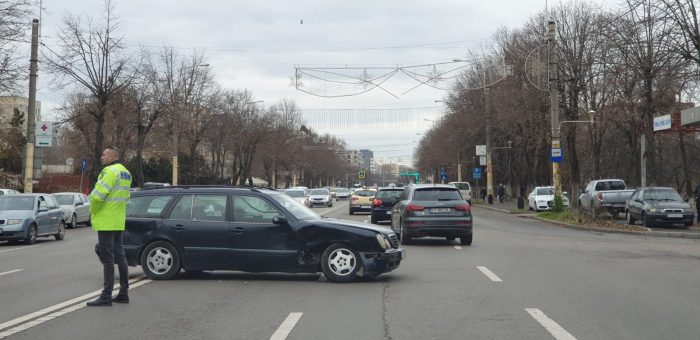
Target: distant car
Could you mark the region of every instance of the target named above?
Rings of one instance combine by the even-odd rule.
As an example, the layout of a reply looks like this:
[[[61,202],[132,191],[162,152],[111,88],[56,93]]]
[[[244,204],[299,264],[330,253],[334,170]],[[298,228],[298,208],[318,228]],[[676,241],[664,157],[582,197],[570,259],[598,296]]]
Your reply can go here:
[[[686,227],[692,226],[694,221],[695,213],[694,209],[686,202],[681,197],[673,188],[661,187],[646,187],[636,189],[627,203],[626,208],[626,218],[628,224],[634,224],[637,220],[641,220],[643,225],[647,227],[664,224],[682,224]]]
[[[371,211],[371,223],[376,225],[380,221],[391,221],[391,215],[393,206],[397,203],[404,190],[403,188],[391,187],[379,187],[372,202]]]
[[[336,200],[344,199],[348,199],[350,198],[352,194],[350,190],[346,188],[337,188],[336,191]]]
[[[472,195],[472,191],[470,183],[466,182],[451,182],[447,184],[449,184],[455,186],[460,192],[460,193],[465,200],[471,205]]]
[[[76,228],[78,223],[84,223],[90,226],[90,203],[88,197],[80,193],[64,192],[59,193],[54,193],[53,195],[56,199],[63,210],[67,228]]]
[[[303,189],[288,189],[284,191],[285,194],[301,204],[308,207],[309,205],[308,195],[307,195],[305,190]]]
[[[311,210],[292,200],[289,196],[265,189],[220,187],[192,187],[154,188],[133,193],[127,207],[125,231],[123,235],[126,258],[130,266],[141,266],[146,276],[156,280],[171,280],[182,270],[195,273],[207,270],[237,270],[251,272],[323,273],[329,282],[350,282],[360,277],[369,278],[397,269],[405,255],[395,233],[388,229],[367,224],[320,217]]]
[[[535,187],[532,191],[528,196],[528,201],[529,209],[538,212],[540,211],[553,210],[554,206],[555,189],[551,186],[545,186],[541,187]],[[562,202],[564,207],[568,209],[570,204],[566,192],[563,192],[562,197]]]
[[[473,227],[471,207],[463,198],[457,189],[453,185],[431,184],[419,184],[407,186],[394,206],[391,214],[392,218],[391,229],[398,233],[402,243],[407,244],[412,238],[429,236],[436,237],[444,237],[449,241],[454,240],[459,236],[461,245],[471,245],[473,238]]]
[[[334,204],[330,193],[328,189],[312,189],[309,191],[308,202],[310,208],[317,205],[324,205],[330,207]]]
[[[357,212],[371,212],[371,204],[377,191],[373,189],[356,189],[354,193],[351,197],[349,204],[349,214],[352,215]]]
[[[0,195],[11,195],[20,194],[20,192],[16,190],[12,189],[0,189]]]
[[[6,195],[0,196],[0,240],[7,240],[13,243],[20,241],[30,245],[36,242],[37,237],[47,237],[54,236],[56,240],[63,240],[65,236],[65,224],[63,212],[55,198],[48,194],[18,194],[16,195]]]
[[[614,218],[619,214],[625,212],[626,203],[634,192],[634,189],[628,189],[624,181],[619,179],[602,179],[590,181],[578,198],[579,208],[581,214],[588,212],[595,218],[598,218],[605,213],[609,213]]]

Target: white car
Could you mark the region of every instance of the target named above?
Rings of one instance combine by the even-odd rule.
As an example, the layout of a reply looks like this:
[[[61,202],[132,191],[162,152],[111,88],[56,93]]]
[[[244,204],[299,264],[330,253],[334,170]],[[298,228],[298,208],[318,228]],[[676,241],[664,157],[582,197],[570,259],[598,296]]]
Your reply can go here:
[[[70,228],[76,228],[78,223],[85,223],[86,225],[90,225],[90,203],[88,198],[84,195],[80,193],[68,192],[63,192],[59,193],[54,193],[53,195],[59,203],[60,207],[64,212],[64,217],[66,222],[66,226]]]
[[[472,192],[471,188],[470,183],[466,182],[449,182],[450,185],[452,185],[457,188],[464,199],[465,200],[471,205],[472,196]]]
[[[333,206],[332,199],[329,189],[311,189],[309,192],[309,206],[312,207],[316,205],[324,205],[329,207]]]
[[[0,189],[0,195],[13,195],[20,194],[20,192],[16,190],[12,189]]]
[[[532,192],[528,195],[528,201],[529,209],[538,212],[538,211],[553,210],[554,206],[554,199],[555,195],[554,187],[550,186],[544,187],[535,187]],[[565,208],[569,208],[569,201],[567,197],[566,198],[567,193],[565,191],[562,196],[563,204]]]
[[[302,189],[288,189],[284,191],[284,193],[292,198],[296,201],[305,206],[309,206],[308,195],[306,195],[306,190]]]

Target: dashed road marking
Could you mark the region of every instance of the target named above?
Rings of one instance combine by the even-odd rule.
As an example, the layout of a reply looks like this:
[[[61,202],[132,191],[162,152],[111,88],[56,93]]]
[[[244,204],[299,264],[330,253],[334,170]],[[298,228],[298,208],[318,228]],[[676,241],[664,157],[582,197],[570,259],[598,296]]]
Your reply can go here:
[[[486,276],[494,282],[503,282],[497,275],[484,266],[477,266],[478,269]]]
[[[29,246],[14,248],[4,250],[0,250],[0,253],[12,251],[17,250],[24,249],[28,249],[34,247],[36,247],[36,245],[31,245],[33,246]]]
[[[555,339],[560,340],[577,340],[574,336],[569,333],[557,323],[546,315],[539,309],[535,308],[525,308],[525,310],[549,332]]]
[[[98,290],[64,302],[63,302],[6,322],[0,325],[0,339],[2,339],[56,318],[80,309],[86,306],[83,302],[87,300],[95,297],[100,294],[103,290]],[[140,276],[129,280],[130,284],[129,290],[151,282],[150,278],[144,280],[145,276]],[[115,290],[119,289],[119,285],[115,285]]]
[[[458,250],[461,250],[464,249],[460,246],[454,246],[454,248]]]
[[[24,269],[16,269],[12,270],[0,273],[0,277],[1,276],[14,273],[22,271]]]
[[[298,312],[292,312],[288,316],[279,327],[276,331],[270,338],[270,340],[285,340],[292,330],[303,314],[304,313]]]

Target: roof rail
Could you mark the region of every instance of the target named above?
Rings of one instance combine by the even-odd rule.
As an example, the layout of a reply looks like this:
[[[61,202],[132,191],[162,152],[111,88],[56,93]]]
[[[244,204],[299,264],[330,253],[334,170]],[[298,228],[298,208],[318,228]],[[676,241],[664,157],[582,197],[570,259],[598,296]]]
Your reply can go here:
[[[161,186],[145,188],[139,190],[152,190],[165,189],[178,188],[182,189],[199,188],[231,188],[252,189],[256,189],[256,187],[250,186],[239,186],[222,184],[218,185],[214,184],[215,185],[187,185],[165,186]]]

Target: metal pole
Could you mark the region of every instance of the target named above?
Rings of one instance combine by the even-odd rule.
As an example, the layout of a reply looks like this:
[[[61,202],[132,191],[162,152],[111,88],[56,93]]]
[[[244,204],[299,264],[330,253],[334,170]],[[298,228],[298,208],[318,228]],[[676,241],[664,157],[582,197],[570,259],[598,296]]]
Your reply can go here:
[[[647,161],[646,154],[646,142],[647,142],[645,134],[642,134],[641,137],[640,143],[641,155],[640,153],[641,161],[641,187],[646,187],[646,159]]]
[[[35,129],[36,97],[36,92],[38,61],[39,20],[33,18],[32,27],[30,70],[28,107],[27,118],[27,140],[25,152],[24,193],[31,193],[33,188],[34,166]]]
[[[176,122],[173,123],[178,125],[173,126],[174,132],[173,130],[173,135],[172,166],[172,185],[177,187],[178,183],[178,168],[179,166],[178,161],[179,139],[179,124]]]
[[[548,23],[548,46],[549,68],[549,87],[550,101],[551,127],[551,148],[560,148],[559,119],[558,109],[559,105],[558,78],[558,60],[555,52],[556,36],[556,23],[551,19]],[[553,180],[552,180],[556,195],[561,195],[561,184],[560,163],[552,161],[552,172]]]
[[[487,86],[485,89],[485,94],[486,136],[486,151],[487,153],[486,158],[487,192],[487,196],[493,196],[493,170],[492,166],[491,133],[491,124],[490,101],[490,87]]]
[[[458,148],[457,157],[457,180],[458,182],[462,182],[462,176],[461,157],[461,153],[459,149]]]

